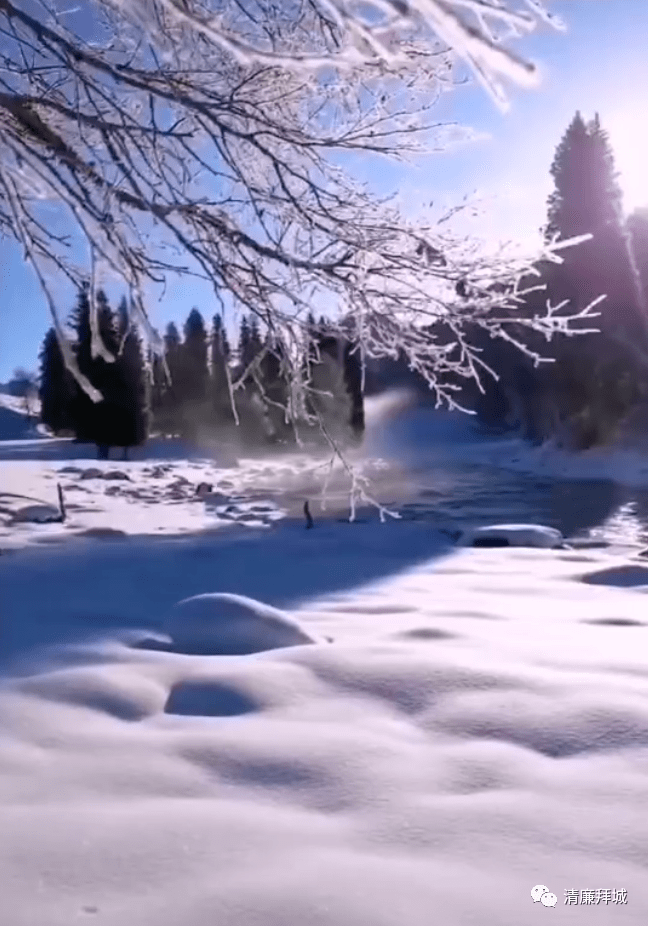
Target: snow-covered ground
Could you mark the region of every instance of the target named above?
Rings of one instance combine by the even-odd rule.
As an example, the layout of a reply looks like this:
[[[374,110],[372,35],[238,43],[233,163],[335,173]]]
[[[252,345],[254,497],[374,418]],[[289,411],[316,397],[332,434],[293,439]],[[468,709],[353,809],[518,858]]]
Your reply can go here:
[[[129,463],[97,463],[75,445],[51,442],[49,455],[8,449],[0,466],[0,740],[1,924],[63,926],[92,921],[107,926],[429,926],[524,926],[535,922],[644,924],[648,915],[648,659],[646,601],[648,562],[642,559],[642,501],[608,480],[568,480],[514,471],[521,445],[482,437],[446,418],[431,419],[384,403],[375,409],[361,460],[380,500],[397,508],[404,517],[381,524],[368,507],[353,525],[343,518],[343,475],[332,474],[332,503],[324,514],[314,500],[318,460],[293,456],[264,459],[171,459],[167,453]],[[607,549],[474,549],[453,547],[444,527],[536,520],[569,534],[609,540]],[[30,505],[57,504],[56,483],[63,486],[69,517],[65,524],[34,524],[19,517]],[[544,885],[559,898],[553,910],[531,898],[534,885]],[[310,497],[316,529],[306,531],[299,505]],[[213,485],[206,497],[195,494],[200,481]]]

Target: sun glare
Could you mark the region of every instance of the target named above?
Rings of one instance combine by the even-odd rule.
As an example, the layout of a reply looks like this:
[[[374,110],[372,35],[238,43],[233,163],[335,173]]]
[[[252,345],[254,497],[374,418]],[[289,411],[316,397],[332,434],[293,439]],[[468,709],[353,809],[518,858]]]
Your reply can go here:
[[[617,169],[619,173],[619,181],[623,194],[625,213],[629,214],[638,208],[648,207],[648,172],[646,168],[648,164],[648,131],[645,121],[636,112],[624,111],[602,118],[603,126],[607,129],[614,152]]]

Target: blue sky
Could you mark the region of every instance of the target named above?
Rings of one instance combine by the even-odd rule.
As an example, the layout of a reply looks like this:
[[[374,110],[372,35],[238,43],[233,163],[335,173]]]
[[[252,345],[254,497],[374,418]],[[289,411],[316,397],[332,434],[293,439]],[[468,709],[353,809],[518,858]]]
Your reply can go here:
[[[444,96],[434,114],[439,121],[454,120],[474,127],[486,137],[448,153],[428,157],[416,168],[387,165],[383,161],[367,162],[367,174],[381,190],[399,189],[402,200],[416,209],[423,200],[451,201],[475,190],[486,199],[485,210],[473,228],[482,237],[531,240],[544,219],[545,200],[551,188],[549,169],[556,145],[577,108],[589,117],[596,109],[610,133],[628,209],[648,203],[648,58],[645,51],[648,32],[648,0],[566,0],[548,5],[568,23],[568,33],[560,34],[546,28],[516,47],[541,64],[544,77],[539,91],[511,91],[511,111],[502,115],[479,86],[466,87]],[[25,263],[20,249],[13,241],[0,241],[0,382],[7,380],[17,365],[36,370],[39,345],[50,322],[47,306],[31,269]],[[163,301],[149,306],[154,324],[162,329],[171,319],[182,322],[194,304],[209,318],[217,308],[207,286],[185,280],[170,283]]]

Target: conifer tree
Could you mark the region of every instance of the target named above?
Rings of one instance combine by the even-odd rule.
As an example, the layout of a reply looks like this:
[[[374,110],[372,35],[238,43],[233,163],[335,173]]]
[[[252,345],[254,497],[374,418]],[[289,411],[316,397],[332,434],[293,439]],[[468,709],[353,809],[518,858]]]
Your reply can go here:
[[[77,364],[80,372],[92,383],[93,365],[91,342],[90,307],[88,286],[84,286],[79,291],[77,297],[77,303],[70,316],[70,325],[74,332],[75,338],[75,352]],[[72,426],[77,440],[82,442],[87,441],[92,441],[93,429],[92,421],[95,408],[94,403],[86,393],[75,383],[74,392],[71,403],[71,412]]]
[[[125,455],[129,447],[138,446],[145,442],[148,436],[150,410],[149,405],[150,396],[147,372],[145,367],[143,346],[138,330],[131,320],[126,299],[122,298],[118,308],[117,321],[117,330],[120,352],[117,362],[115,373],[118,378],[119,402],[120,410],[119,423],[120,439],[118,445],[125,449]]]
[[[149,393],[150,411],[150,430],[156,431],[163,430],[161,418],[163,411],[164,395],[167,383],[163,360],[158,353],[150,349],[147,352],[150,375],[150,389]]]
[[[266,409],[266,417],[268,424],[268,436],[273,441],[285,440],[289,433],[287,421],[287,414],[290,397],[290,392],[281,346],[269,334],[266,340],[264,354],[260,362],[259,381],[261,388],[261,396]]]
[[[238,342],[237,352],[240,366],[243,370],[249,365],[250,359],[250,328],[247,316],[244,315],[241,320]]]
[[[116,319],[104,292],[100,290],[96,294],[98,331],[104,355],[98,355],[92,359],[90,380],[102,396],[102,400],[94,405],[91,421],[91,432],[92,440],[97,446],[100,458],[108,458],[112,446],[120,446],[121,437],[120,433],[122,412],[121,391],[118,357],[119,343]]]
[[[587,124],[581,114],[577,112],[558,145],[550,170],[555,188],[549,197],[546,234],[548,238],[556,234],[563,238],[589,233],[595,234],[608,224],[620,224],[622,219],[621,193],[614,164],[614,157],[607,134],[603,131],[598,114]]]
[[[555,188],[548,200],[547,236],[557,235],[563,239],[586,234],[592,234],[592,240],[564,252],[564,264],[555,275],[561,297],[570,299],[573,308],[582,308],[602,293],[607,297],[600,307],[602,327],[644,347],[648,347],[648,329],[642,307],[643,299],[622,210],[622,197],[610,142],[597,113],[589,123],[577,112],[558,147],[551,168]]]
[[[648,329],[639,279],[622,213],[622,200],[610,141],[597,115],[588,123],[577,113],[557,148],[551,170],[555,188],[549,199],[546,235],[565,238],[591,233],[590,240],[564,252],[562,265],[543,268],[549,296],[554,305],[568,299],[567,312],[582,309],[601,294],[606,297],[599,307],[600,317],[596,321],[600,334],[557,343],[554,349],[556,360],[551,369],[540,373],[544,392],[552,392],[558,420],[568,425],[569,441],[580,449],[609,439],[618,423],[647,388],[648,380],[645,358],[648,350]]]
[[[263,340],[260,331],[259,321],[256,316],[252,315],[250,322],[250,337],[249,348],[252,358],[256,357],[263,350]]]
[[[207,396],[208,372],[208,351],[207,334],[203,317],[197,308],[193,308],[188,316],[184,326],[184,339],[181,350],[182,362],[182,389],[183,397],[189,401],[201,401]]]
[[[642,290],[644,306],[648,306],[648,206],[635,211],[628,219],[627,226],[630,236],[632,250]]]
[[[179,383],[181,376],[181,339],[176,325],[172,322],[167,325],[164,337],[164,347],[165,359],[169,375],[169,382],[165,377],[161,385],[161,393],[158,420],[158,425],[163,434],[174,435],[180,432],[180,388]]]
[[[50,328],[45,336],[39,356],[40,364],[39,389],[39,397],[41,405],[41,422],[56,434],[72,429],[71,405],[74,394],[74,381],[66,366],[62,356],[58,339],[54,328]]]
[[[211,381],[210,388],[213,411],[216,425],[232,419],[231,400],[227,372],[231,351],[221,314],[216,314],[213,318],[210,346]]]
[[[190,438],[195,438],[202,427],[209,425],[208,397],[209,393],[208,344],[207,335],[203,315],[194,307],[189,314],[184,326],[184,339],[180,349],[180,375],[178,383],[178,391],[181,408],[181,417],[183,433]]]

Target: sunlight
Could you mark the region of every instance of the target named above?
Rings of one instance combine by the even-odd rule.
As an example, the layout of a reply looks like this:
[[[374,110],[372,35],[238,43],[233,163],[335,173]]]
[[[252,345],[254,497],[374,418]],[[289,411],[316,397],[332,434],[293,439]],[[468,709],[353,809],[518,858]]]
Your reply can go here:
[[[603,119],[603,123],[609,132],[610,139],[615,155],[616,166],[619,173],[619,180],[623,195],[625,213],[629,214],[638,208],[648,206],[648,175],[645,170],[648,159],[648,130],[644,122],[635,110],[619,110]]]

